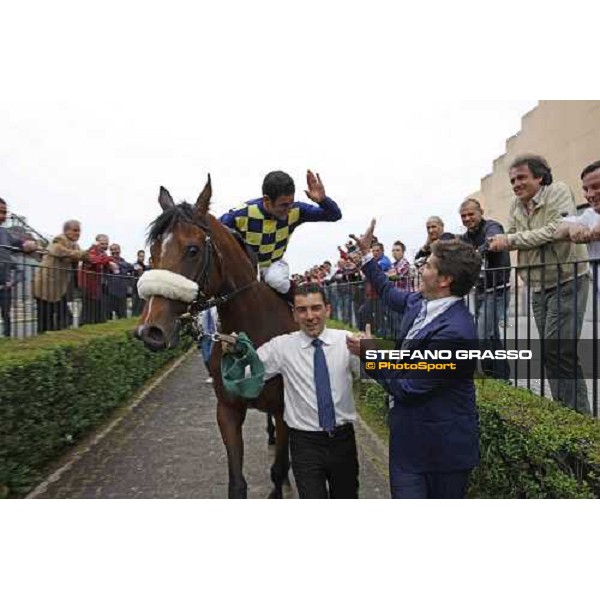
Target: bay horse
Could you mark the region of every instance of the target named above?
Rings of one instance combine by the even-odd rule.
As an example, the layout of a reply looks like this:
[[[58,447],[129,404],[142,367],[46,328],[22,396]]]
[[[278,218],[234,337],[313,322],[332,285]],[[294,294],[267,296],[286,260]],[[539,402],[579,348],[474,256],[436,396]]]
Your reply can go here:
[[[161,187],[158,201],[164,212],[150,225],[148,239],[155,269],[147,272],[139,280],[139,290],[147,299],[136,334],[151,350],[162,350],[178,344],[181,316],[191,310],[200,310],[216,305],[223,333],[246,332],[256,348],[275,336],[298,330],[288,304],[264,283],[258,281],[255,263],[230,230],[209,212],[212,189],[210,175],[194,206],[185,202],[176,205],[167,189]],[[208,366],[217,398],[217,422],[227,452],[229,481],[228,498],[247,498],[247,484],[243,472],[244,447],[242,429],[247,409],[251,407],[272,414],[275,420],[275,459],[270,472],[273,485],[269,498],[282,498],[282,485],[287,478],[289,468],[288,429],[283,419],[283,383],[280,375],[268,381],[257,399],[249,400],[231,396],[225,390],[221,376],[221,345],[216,343]]]

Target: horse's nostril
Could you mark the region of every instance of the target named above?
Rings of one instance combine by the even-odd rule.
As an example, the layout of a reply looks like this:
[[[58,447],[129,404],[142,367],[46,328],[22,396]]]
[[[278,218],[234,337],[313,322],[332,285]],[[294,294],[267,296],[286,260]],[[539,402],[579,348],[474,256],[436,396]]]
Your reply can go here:
[[[139,337],[149,349],[157,351],[164,350],[167,346],[165,335],[159,327],[145,325],[138,328],[137,333]]]
[[[165,339],[164,333],[159,327],[151,326],[146,330],[144,334],[144,338],[152,342],[159,343],[164,343]]]

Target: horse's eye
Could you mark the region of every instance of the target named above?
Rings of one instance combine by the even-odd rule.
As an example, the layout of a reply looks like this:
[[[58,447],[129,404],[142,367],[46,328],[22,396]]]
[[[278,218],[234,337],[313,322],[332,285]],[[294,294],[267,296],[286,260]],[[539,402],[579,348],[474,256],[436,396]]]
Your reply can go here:
[[[199,254],[200,250],[198,246],[194,245],[192,245],[187,247],[187,252],[190,257],[195,257]]]

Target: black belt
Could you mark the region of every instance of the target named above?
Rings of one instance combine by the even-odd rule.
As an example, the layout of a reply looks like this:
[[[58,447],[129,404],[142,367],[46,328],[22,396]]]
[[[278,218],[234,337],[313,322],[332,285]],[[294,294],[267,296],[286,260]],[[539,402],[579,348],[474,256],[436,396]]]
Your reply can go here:
[[[310,431],[291,428],[289,430],[295,434],[298,434],[309,437],[320,437],[318,438],[327,437],[335,437],[339,434],[344,434],[342,433],[353,431],[354,427],[352,422],[348,422],[338,426],[336,426],[334,430],[330,432],[324,431]]]

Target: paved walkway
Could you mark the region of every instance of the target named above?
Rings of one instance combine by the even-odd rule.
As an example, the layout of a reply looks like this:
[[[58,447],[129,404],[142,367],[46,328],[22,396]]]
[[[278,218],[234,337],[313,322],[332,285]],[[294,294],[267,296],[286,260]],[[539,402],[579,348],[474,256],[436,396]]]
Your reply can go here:
[[[66,460],[64,469],[33,491],[30,497],[47,498],[227,498],[227,466],[226,455],[216,423],[216,399],[211,385],[204,383],[207,374],[196,352],[189,355],[133,408],[124,411],[121,419],[100,439],[93,438],[74,451]],[[244,428],[245,448],[245,472],[250,498],[266,498],[270,490],[269,470],[274,454],[267,443],[265,414],[249,410]],[[385,449],[363,425],[357,424],[357,437],[359,448],[361,498],[389,498]],[[293,484],[286,494],[288,498],[297,498]]]

